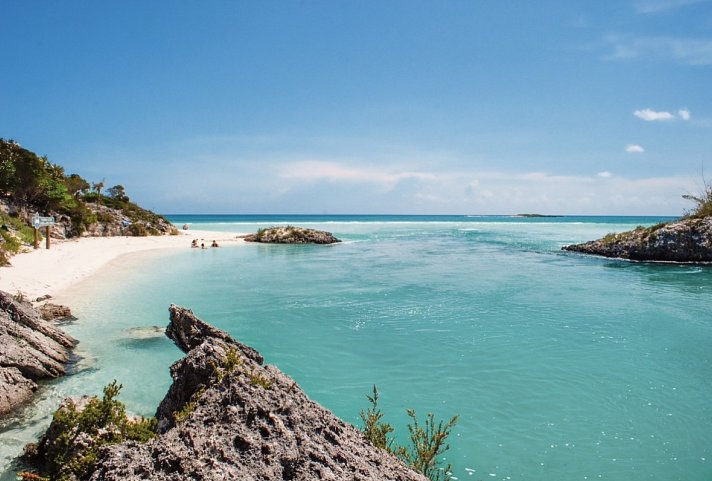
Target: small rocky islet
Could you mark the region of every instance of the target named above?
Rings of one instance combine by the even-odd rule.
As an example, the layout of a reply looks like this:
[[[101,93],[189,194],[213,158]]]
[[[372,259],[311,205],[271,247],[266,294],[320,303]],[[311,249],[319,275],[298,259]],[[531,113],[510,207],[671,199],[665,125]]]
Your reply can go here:
[[[698,217],[687,217],[671,222],[659,224],[649,227],[640,226],[634,230],[621,233],[611,233],[600,239],[579,244],[569,245],[561,249],[568,251],[634,261],[687,263],[712,263],[712,215]]]
[[[276,226],[268,228],[260,229],[257,233],[244,236],[245,242],[251,242],[275,244],[332,244],[341,242],[341,240],[332,235],[332,233],[313,229],[294,226]]]

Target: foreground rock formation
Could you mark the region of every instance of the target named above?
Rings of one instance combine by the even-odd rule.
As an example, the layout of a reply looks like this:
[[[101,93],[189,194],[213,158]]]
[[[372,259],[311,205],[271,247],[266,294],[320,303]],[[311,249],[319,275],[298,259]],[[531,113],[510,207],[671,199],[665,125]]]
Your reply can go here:
[[[580,244],[565,246],[564,250],[596,255],[642,261],[681,262],[691,263],[712,262],[712,216],[698,218],[686,218],[675,221],[646,228],[640,227],[632,231],[616,234],[610,234],[601,239]]]
[[[341,242],[338,238],[334,237],[330,232],[320,231],[312,229],[290,226],[280,227],[272,227],[265,229],[260,229],[256,234],[252,234],[244,237],[244,241],[251,242],[286,244],[331,244]]]
[[[42,318],[40,312],[34,309],[30,303],[15,299],[8,292],[0,291],[0,416],[8,413],[30,399],[37,387],[36,381],[55,378],[65,374],[66,364],[70,357],[70,349],[76,344],[75,340]]]
[[[159,437],[144,444],[129,442],[105,448],[90,479],[95,480],[237,480],[427,480],[384,451],[371,445],[356,428],[336,418],[331,412],[310,400],[294,381],[274,366],[264,366],[262,357],[257,351],[234,340],[227,334],[197,319],[190,310],[171,305],[170,310],[171,321],[166,333],[187,355],[170,368],[174,382],[157,411]]]

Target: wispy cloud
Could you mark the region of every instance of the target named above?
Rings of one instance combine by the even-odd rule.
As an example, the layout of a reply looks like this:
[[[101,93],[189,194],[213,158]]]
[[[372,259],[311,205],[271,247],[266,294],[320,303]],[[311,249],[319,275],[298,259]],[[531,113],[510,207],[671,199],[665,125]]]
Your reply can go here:
[[[436,176],[430,173],[413,171],[403,171],[383,170],[371,167],[354,167],[338,162],[318,161],[299,161],[288,163],[281,167],[279,174],[281,178],[307,181],[352,182],[378,184],[388,188],[392,187],[400,181],[407,179],[434,180]]]
[[[625,151],[629,153],[641,153],[645,152],[645,150],[641,145],[635,144],[630,144],[626,146]]]
[[[672,60],[682,64],[693,66],[707,66],[712,65],[712,39],[664,37],[635,37],[616,35],[609,35],[604,39],[604,43],[607,47],[608,53],[603,57],[609,60],[629,60],[641,58],[655,58]]]
[[[603,171],[598,173],[597,172],[597,177],[601,178],[606,179],[613,177],[613,175],[611,172],[607,171]]]
[[[677,115],[667,111],[656,111],[649,108],[637,110],[632,114],[641,119],[647,121],[669,121],[677,119],[681,119],[686,121],[690,119],[691,115],[688,109],[679,109]]]
[[[649,14],[661,13],[700,3],[704,3],[710,0],[642,0],[635,2],[634,7],[638,13]]]

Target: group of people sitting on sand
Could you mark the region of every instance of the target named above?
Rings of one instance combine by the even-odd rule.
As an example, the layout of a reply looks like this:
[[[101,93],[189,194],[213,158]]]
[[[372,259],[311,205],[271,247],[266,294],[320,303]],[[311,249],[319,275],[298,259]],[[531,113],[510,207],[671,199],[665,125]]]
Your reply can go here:
[[[205,249],[207,248],[204,242],[201,242],[200,246],[199,244],[198,246],[198,241],[199,240],[195,239],[191,241],[191,248],[198,248]],[[217,240],[213,240],[211,246],[209,247],[219,247],[219,244],[215,241]],[[203,239],[200,240],[203,241]]]

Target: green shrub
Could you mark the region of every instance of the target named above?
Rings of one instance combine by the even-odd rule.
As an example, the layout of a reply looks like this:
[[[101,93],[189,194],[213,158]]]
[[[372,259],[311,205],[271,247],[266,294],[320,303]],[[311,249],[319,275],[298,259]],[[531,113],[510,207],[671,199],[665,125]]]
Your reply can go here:
[[[373,396],[365,395],[371,405],[366,411],[361,410],[360,416],[364,424],[363,432],[366,438],[375,446],[388,451],[392,452],[393,439],[389,436],[394,430],[391,424],[386,423],[382,420],[384,416],[378,405],[379,394],[376,385],[373,385]]]
[[[152,418],[128,419],[123,403],[115,399],[122,386],[114,381],[103,389],[103,398],[94,397],[90,399],[84,408],[80,410],[72,403],[56,411],[53,418],[53,438],[48,440],[47,452],[45,453],[46,473],[51,481],[67,481],[74,478],[81,480],[88,479],[97,460],[101,447],[130,440],[145,442],[155,437],[156,420]]]
[[[433,413],[428,413],[425,420],[425,424],[421,425],[414,410],[408,408],[407,413],[411,420],[408,426],[410,437],[410,446],[394,446],[394,441],[389,435],[395,430],[391,425],[383,421],[383,414],[378,406],[378,390],[374,384],[373,391],[373,396],[366,396],[371,405],[367,411],[361,411],[360,416],[364,423],[363,432],[365,437],[375,446],[383,449],[397,456],[414,469],[434,481],[445,481],[450,479],[450,465],[442,467],[438,458],[450,448],[446,441],[458,420],[458,416],[454,416],[446,424],[442,421],[436,421]]]

